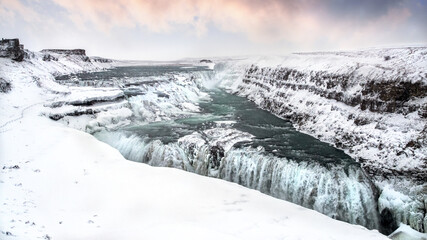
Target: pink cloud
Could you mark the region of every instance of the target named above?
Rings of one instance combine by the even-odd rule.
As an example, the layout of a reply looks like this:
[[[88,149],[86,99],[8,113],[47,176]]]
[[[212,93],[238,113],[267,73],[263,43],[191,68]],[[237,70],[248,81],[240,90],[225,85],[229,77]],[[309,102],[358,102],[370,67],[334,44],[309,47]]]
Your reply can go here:
[[[196,36],[205,36],[213,26],[223,32],[237,33],[245,36],[250,42],[267,46],[284,42],[294,45],[296,50],[314,50],[363,47],[381,42],[391,42],[395,39],[402,39],[402,33],[409,24],[408,20],[411,16],[411,10],[395,0],[396,4],[388,4],[383,9],[380,3],[387,0],[379,0],[374,3],[365,0],[361,6],[358,2],[350,2],[336,7],[337,0],[301,0],[297,1],[289,0],[142,0],[50,0],[65,10],[54,17],[47,15],[42,16],[30,7],[25,5],[19,0],[0,0],[0,10],[1,18],[6,19],[21,18],[32,25],[36,25],[37,29],[49,24],[49,32],[56,28],[58,32],[62,32],[64,27],[73,29],[81,34],[85,32],[94,32],[105,37],[118,28],[127,28],[127,30],[142,28],[155,33],[175,34],[179,31]],[[358,15],[360,9],[369,11],[368,15]],[[27,5],[35,5],[39,0],[28,0]],[[75,26],[70,26],[64,18],[72,21]],[[352,11],[352,5],[360,8],[356,11]],[[375,4],[375,8],[369,9],[370,4]],[[409,35],[406,40],[410,39]]]
[[[41,16],[35,11],[29,7],[24,5],[18,0],[0,0],[0,16],[6,17],[8,21],[12,21],[12,19],[18,15],[28,22],[38,22],[41,20]]]
[[[70,17],[75,23],[82,26],[86,23],[91,23],[106,31],[114,27],[133,27],[137,25],[145,27],[151,31],[158,32],[169,32],[174,31],[174,25],[190,25],[196,34],[200,35],[207,31],[207,24],[212,24],[225,31],[243,33],[255,40],[266,40],[288,38],[301,35],[297,33],[313,27],[305,23],[314,24],[314,20],[309,20],[310,16],[305,16],[299,7],[304,6],[306,1],[302,1],[297,6],[289,0],[289,4],[283,4],[279,1],[272,0],[264,1],[224,0],[205,1],[201,0],[177,0],[173,1],[159,0],[86,0],[53,0],[58,4],[69,11]],[[297,31],[298,27],[302,31]]]

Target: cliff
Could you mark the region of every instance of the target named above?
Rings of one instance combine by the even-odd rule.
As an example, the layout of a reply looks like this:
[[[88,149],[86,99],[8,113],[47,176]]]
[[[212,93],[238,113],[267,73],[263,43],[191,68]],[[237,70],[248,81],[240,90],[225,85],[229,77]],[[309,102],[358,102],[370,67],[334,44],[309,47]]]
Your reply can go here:
[[[44,49],[40,52],[51,53],[63,54],[70,55],[79,55],[86,56],[86,53],[84,49]]]
[[[13,60],[18,61],[22,61],[24,58],[25,53],[24,52],[24,46],[19,43],[19,39],[2,39],[0,42],[0,57],[6,58],[10,58]]]
[[[385,214],[389,209],[397,222],[406,223],[418,231],[424,232],[427,227],[426,205],[427,199],[425,192],[427,175],[427,47],[410,47],[412,48],[374,49],[365,51],[298,54],[277,58],[264,58],[243,60],[223,63],[217,70],[223,79],[220,85],[237,94],[246,97],[262,108],[284,118],[291,120],[296,128],[336,147],[343,150],[358,161],[380,188],[379,211]]]

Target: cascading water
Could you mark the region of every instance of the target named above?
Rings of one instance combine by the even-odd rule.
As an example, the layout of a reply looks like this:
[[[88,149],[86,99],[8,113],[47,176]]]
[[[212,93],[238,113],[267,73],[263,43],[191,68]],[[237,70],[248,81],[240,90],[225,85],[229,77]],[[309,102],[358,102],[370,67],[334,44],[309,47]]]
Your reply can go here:
[[[109,144],[119,150],[123,156],[130,160],[146,163],[153,166],[172,167],[207,176],[216,177],[258,190],[266,194],[298,204],[305,207],[310,208],[336,219],[362,225],[372,229],[378,227],[378,217],[375,188],[357,164],[341,165],[330,164],[322,165],[315,162],[298,162],[274,156],[265,152],[263,148],[256,149],[252,147],[232,148],[225,152],[219,165],[214,162],[218,155],[209,143],[203,139],[200,134],[194,134],[190,137],[184,137],[177,142],[164,144],[159,140],[151,141],[132,134],[128,135],[123,132],[110,132],[104,131],[94,134],[97,138]]]
[[[128,81],[132,89],[124,88],[134,93],[128,95],[133,115],[132,124],[118,129],[98,131],[94,136],[119,150],[124,157],[130,160],[145,163],[154,166],[177,168],[203,175],[224,179],[315,210],[337,219],[371,228],[379,228],[379,216],[377,208],[378,194],[374,186],[357,163],[344,153],[307,135],[297,132],[290,123],[256,107],[256,105],[241,97],[235,96],[213,88],[219,79],[212,79],[212,73],[199,70],[190,74],[188,69],[183,73],[179,71],[180,67],[168,67],[166,71],[176,71],[169,74],[158,74],[165,69],[151,69],[145,66],[140,71],[152,71],[155,76],[131,76],[138,73],[137,69],[132,68],[123,85]],[[119,78],[124,74],[121,68],[118,74],[111,70],[103,75],[103,79]],[[213,89],[202,89],[202,84]],[[86,85],[90,77],[83,79]],[[203,77],[210,80],[202,81]],[[194,99],[200,99],[197,104]],[[215,77],[228,77],[215,75]]]

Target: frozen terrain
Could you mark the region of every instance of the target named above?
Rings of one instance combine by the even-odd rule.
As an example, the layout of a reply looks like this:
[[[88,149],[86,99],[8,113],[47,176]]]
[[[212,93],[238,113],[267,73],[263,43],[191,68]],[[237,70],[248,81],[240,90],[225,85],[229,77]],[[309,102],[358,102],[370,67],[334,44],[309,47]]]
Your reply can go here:
[[[2,239],[130,239],[137,238],[160,239],[304,239],[387,239],[376,231],[370,231],[362,227],[334,220],[316,212],[298,206],[225,181],[199,176],[170,168],[156,168],[125,160],[117,151],[86,133],[66,127],[63,123],[79,128],[92,130],[96,127],[111,129],[123,124],[135,113],[128,108],[129,103],[123,101],[123,94],[114,87],[106,88],[72,87],[60,85],[53,81],[53,75],[84,71],[92,71],[111,66],[111,62],[100,62],[77,56],[51,53],[48,59],[44,53],[26,53],[31,55],[20,63],[0,58],[0,77],[11,85],[11,90],[1,94],[0,142],[1,146],[0,159],[2,168],[0,178],[0,233]],[[191,99],[185,98],[178,102],[180,107],[175,104],[168,105],[166,100],[154,103],[146,99],[137,99],[151,108],[143,116],[150,120],[156,116],[149,113],[160,111],[158,116],[165,119],[188,112],[187,110],[197,111],[197,106],[191,105]],[[203,93],[195,92],[202,97]]]
[[[155,166],[173,167],[204,175],[224,179],[315,210],[331,217],[377,229],[386,220],[392,231],[401,221],[422,232],[426,230],[425,163],[425,88],[425,48],[341,53],[321,53],[275,58],[263,58],[216,60],[214,71],[203,71],[204,67],[212,70],[214,63],[202,64],[188,59],[177,74],[132,77],[125,75],[140,68],[124,67],[119,75],[111,77],[88,73],[75,74],[84,71],[92,72],[118,65],[137,65],[142,63],[112,62],[105,59],[51,52],[37,53],[26,52],[26,61],[20,63],[0,58],[0,79],[11,84],[11,90],[1,94],[1,113],[0,126],[2,171],[0,204],[12,206],[2,211],[0,229],[5,237],[76,238],[193,238],[257,239],[262,238],[317,239],[382,239],[379,233],[331,219],[314,212],[217,179],[211,179],[171,169],[155,168],[126,161],[121,157]],[[214,120],[215,126],[183,136],[173,130],[170,137],[177,142],[163,142],[121,132],[129,126],[143,127],[150,123],[155,127],[181,119],[191,120],[203,111],[198,101],[212,101],[207,89],[219,86],[253,101],[259,106],[281,117],[289,118],[298,129],[343,149],[360,162],[372,180],[356,165],[316,164],[289,160],[263,147],[233,147],[254,140],[254,135],[233,128],[235,120]],[[122,155],[87,134],[70,129],[65,126],[88,132],[117,149]],[[408,232],[403,224],[392,237],[398,239]],[[155,67],[159,63],[144,63],[150,71],[164,71]],[[387,85],[375,86],[367,78],[380,79]],[[397,96],[382,96],[381,88],[386,88]],[[392,155],[403,144],[405,153]],[[399,92],[401,81],[406,92]],[[426,235],[411,234],[421,239]],[[386,62],[383,56],[392,56]],[[84,229],[77,233],[72,229]]]

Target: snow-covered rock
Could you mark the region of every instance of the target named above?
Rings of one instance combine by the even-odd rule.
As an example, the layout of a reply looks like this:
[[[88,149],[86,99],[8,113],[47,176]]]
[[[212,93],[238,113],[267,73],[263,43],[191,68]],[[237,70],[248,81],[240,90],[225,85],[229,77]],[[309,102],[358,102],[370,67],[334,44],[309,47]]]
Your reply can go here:
[[[0,42],[0,57],[3,58],[9,58],[16,61],[22,61],[24,57],[25,53],[24,52],[23,45],[20,44],[19,39],[1,39]]]

